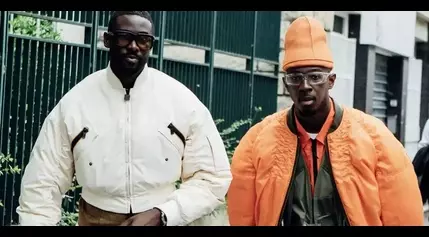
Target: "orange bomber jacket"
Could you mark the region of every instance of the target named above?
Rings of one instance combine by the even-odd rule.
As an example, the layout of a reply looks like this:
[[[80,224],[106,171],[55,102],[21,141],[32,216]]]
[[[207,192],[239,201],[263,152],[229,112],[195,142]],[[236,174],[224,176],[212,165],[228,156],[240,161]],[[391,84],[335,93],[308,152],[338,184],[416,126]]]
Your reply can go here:
[[[419,226],[424,224],[423,207],[417,179],[411,162],[401,144],[380,120],[353,108],[343,107],[343,116],[337,129],[327,136],[333,175],[340,196],[350,225],[355,226],[402,226],[406,225]],[[291,178],[296,153],[298,138],[289,128],[286,121],[288,109],[269,116],[251,128],[239,143],[233,157],[232,168],[233,179],[228,192],[228,212],[230,224],[234,226],[274,226],[278,224],[282,208]]]

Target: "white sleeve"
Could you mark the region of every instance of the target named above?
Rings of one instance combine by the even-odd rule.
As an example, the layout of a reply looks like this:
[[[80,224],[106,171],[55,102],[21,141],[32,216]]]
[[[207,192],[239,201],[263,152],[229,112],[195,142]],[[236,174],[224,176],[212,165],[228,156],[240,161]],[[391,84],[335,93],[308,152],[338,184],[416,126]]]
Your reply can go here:
[[[29,162],[25,169],[22,180],[21,187],[21,194],[19,198],[19,207],[16,209],[19,216],[19,224],[23,226],[55,226],[61,219],[61,210],[62,198],[71,186],[74,169],[74,165],[72,155],[70,149],[70,144],[65,127],[64,121],[61,115],[61,108],[59,103],[51,112],[47,117],[43,124],[30,156]]]
[[[421,139],[418,144],[418,149],[420,149],[428,145],[429,145],[429,120],[427,120],[424,127],[422,134]]]
[[[167,216],[167,226],[182,226],[190,223],[197,219],[209,214],[220,205],[224,204],[225,200],[225,196],[229,187],[232,177],[228,158],[223,141],[218,131],[211,115],[207,108],[201,104],[201,108],[195,112],[190,134],[187,138],[182,168],[182,183],[179,188],[170,196],[166,202],[158,206]]]

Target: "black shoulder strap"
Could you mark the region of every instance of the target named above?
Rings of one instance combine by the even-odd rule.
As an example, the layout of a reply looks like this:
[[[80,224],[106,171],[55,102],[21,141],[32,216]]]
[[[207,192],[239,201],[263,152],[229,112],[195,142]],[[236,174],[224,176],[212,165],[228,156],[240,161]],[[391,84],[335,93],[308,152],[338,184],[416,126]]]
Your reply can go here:
[[[171,123],[168,125],[168,129],[169,128],[172,135],[175,134],[180,138],[184,146],[186,146],[186,140],[183,134]]]
[[[84,139],[89,130],[87,127],[84,127],[82,131],[72,140],[71,147],[71,152],[73,153],[74,148],[76,145],[80,140],[80,139]]]

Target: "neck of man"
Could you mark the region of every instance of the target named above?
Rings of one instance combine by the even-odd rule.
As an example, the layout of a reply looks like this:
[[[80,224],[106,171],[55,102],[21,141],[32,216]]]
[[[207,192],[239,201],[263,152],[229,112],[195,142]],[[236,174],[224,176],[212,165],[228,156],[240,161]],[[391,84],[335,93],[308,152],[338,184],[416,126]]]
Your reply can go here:
[[[296,115],[300,123],[305,130],[309,133],[319,133],[324,124],[329,114],[331,108],[330,97],[328,97],[326,101],[322,105],[314,114],[310,115],[303,114],[301,113],[297,110],[295,110]]]
[[[111,63],[110,66],[112,70],[112,71],[121,82],[123,86],[125,89],[129,89],[133,88],[136,80],[143,70],[144,68],[144,66],[136,70],[124,69],[126,68],[121,67],[114,63]]]

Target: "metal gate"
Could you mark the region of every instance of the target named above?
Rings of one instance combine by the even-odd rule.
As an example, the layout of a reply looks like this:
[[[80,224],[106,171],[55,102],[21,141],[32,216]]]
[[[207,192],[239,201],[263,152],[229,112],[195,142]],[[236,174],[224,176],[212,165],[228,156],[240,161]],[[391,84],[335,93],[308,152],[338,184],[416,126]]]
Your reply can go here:
[[[237,120],[246,119],[252,116],[254,107],[262,107],[262,116],[275,112],[277,105],[277,84],[280,32],[280,11],[151,11],[157,37],[149,65],[169,74],[191,89],[210,110],[215,119],[224,119],[227,125]],[[107,30],[110,11],[1,11],[0,20],[0,102],[0,152],[12,155],[22,169],[27,164],[32,147],[46,116],[65,93],[88,74],[105,67],[107,63],[107,51],[97,46],[99,30]],[[37,38],[24,35],[8,34],[10,14],[34,17],[40,19],[65,23],[85,28],[85,42],[81,43],[60,42],[55,40]],[[21,175],[2,175],[0,179],[0,198],[5,206],[0,208],[0,225],[7,225],[17,221],[16,209],[20,192]],[[187,46],[188,47],[205,51],[205,61],[198,63],[164,57],[167,46]],[[215,52],[242,58],[246,65],[240,69],[227,68],[216,65]],[[259,61],[273,65],[271,72],[259,73],[253,69]]]
[[[372,115],[378,118],[387,124],[387,120],[388,92],[387,87],[388,89],[388,79],[387,81],[388,72],[387,65],[388,61],[388,57],[380,54],[376,54],[375,76],[373,90],[373,106],[372,104],[373,110]]]

